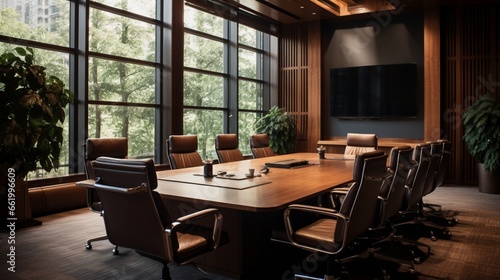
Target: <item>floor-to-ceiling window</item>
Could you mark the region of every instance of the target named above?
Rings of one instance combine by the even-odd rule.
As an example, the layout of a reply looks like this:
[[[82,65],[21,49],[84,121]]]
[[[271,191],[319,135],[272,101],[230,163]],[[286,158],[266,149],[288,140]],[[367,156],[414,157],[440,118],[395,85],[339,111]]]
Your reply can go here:
[[[106,137],[124,137],[128,139],[129,157],[143,157],[154,158],[155,144],[155,111],[161,107],[156,92],[156,70],[159,66],[156,51],[156,34],[161,21],[156,20],[156,1],[100,0],[96,2],[90,2],[88,28],[88,86],[87,90],[88,118],[87,128],[89,137],[101,138]]]
[[[129,157],[154,158],[157,163],[163,164],[161,153],[165,153],[163,146],[170,131],[165,132],[165,122],[183,122],[183,134],[198,134],[200,141],[200,154],[214,158],[214,136],[218,133],[238,133],[242,150],[248,154],[248,137],[252,133],[255,119],[269,108],[269,48],[271,35],[240,23],[238,9],[226,7],[224,13],[231,11],[233,20],[186,5],[184,31],[181,38],[165,38],[172,34],[171,8],[177,0],[80,0],[48,0],[44,1],[24,0],[0,1],[0,52],[11,51],[17,47],[29,47],[34,48],[36,63],[46,66],[48,74],[58,76],[75,94],[74,104],[66,109],[67,117],[64,123],[64,140],[60,161],[61,167],[49,174],[40,170],[29,175],[29,179],[53,176],[62,176],[83,172],[82,144],[88,137],[126,137],[129,141]],[[170,47],[166,44],[182,44],[184,48],[184,70],[183,81],[172,81],[168,78],[172,68],[168,58]],[[165,97],[183,98],[183,120],[168,117],[169,99]],[[183,92],[164,93],[171,90],[170,83],[183,83]],[[196,1],[210,5],[216,2]]]
[[[184,123],[183,129],[185,134],[197,134],[199,142],[198,147],[202,157],[216,158],[214,147],[214,139],[217,134],[224,133],[237,133],[239,138],[239,148],[245,154],[250,154],[249,143],[249,136],[255,132],[254,125],[256,120],[265,110],[269,109],[269,84],[270,39],[271,35],[248,26],[238,23],[238,11],[226,6],[218,6],[219,9],[200,10],[197,6],[186,3],[184,11]]]

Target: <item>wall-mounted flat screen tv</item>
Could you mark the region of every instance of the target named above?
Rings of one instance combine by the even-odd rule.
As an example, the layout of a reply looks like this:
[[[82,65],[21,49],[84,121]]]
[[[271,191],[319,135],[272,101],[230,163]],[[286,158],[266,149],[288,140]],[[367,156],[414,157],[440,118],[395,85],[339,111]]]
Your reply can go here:
[[[332,68],[330,72],[330,112],[332,117],[350,119],[383,119],[406,118],[416,118],[418,115],[418,103],[417,68],[416,63],[405,63],[403,64],[395,64],[339,68]]]

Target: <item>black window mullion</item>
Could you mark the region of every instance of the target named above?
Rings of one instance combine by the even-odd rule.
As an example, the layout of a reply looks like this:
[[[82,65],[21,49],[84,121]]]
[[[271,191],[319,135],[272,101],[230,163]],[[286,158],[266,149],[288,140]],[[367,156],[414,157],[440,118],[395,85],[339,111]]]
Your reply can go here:
[[[229,103],[228,102],[229,116],[228,120],[229,122],[227,128],[228,133],[238,133],[238,24],[233,21],[227,21],[229,30],[228,35],[229,42],[228,46],[229,50],[229,56],[227,62],[228,71],[229,79],[228,89]]]

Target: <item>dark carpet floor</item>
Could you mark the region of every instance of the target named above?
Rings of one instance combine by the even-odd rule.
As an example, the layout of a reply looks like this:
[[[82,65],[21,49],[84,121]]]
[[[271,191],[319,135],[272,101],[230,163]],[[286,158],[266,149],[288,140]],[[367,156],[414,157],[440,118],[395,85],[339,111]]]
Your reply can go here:
[[[162,265],[157,262],[141,256],[132,250],[120,247],[120,255],[113,255],[111,251],[113,247],[107,240],[94,243],[92,250],[85,250],[85,242],[87,238],[104,234],[104,226],[102,218],[85,208],[37,218],[43,225],[15,230],[15,272],[9,271],[8,256],[12,244],[8,244],[9,233],[1,232],[0,237],[0,279],[130,279],[160,279]],[[418,240],[430,245],[435,254],[423,260],[421,264],[415,265],[416,274],[411,275],[397,266],[391,274],[391,279],[500,279],[500,195],[479,193],[476,187],[450,186],[443,186],[424,199],[428,203],[442,204],[444,210],[453,210],[459,223],[449,228],[452,233],[451,239],[440,239],[433,241],[424,236]],[[295,259],[285,252],[280,258],[280,265],[276,268],[282,272],[274,275],[283,275],[274,279],[290,279],[288,271],[301,270],[316,274],[321,273],[321,267],[309,267],[306,259]],[[171,265],[171,274],[174,279],[194,280],[199,279],[230,279],[223,276],[204,273],[192,265],[180,267]],[[353,278],[362,279],[375,279],[380,277],[372,269],[373,263],[365,262],[358,262],[348,267]]]

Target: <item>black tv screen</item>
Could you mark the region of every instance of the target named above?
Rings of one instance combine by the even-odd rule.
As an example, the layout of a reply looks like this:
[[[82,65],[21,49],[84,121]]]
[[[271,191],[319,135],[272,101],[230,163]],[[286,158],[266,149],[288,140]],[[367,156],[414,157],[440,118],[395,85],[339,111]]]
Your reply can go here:
[[[330,112],[332,117],[351,119],[376,119],[399,118],[414,118],[418,116],[417,79],[417,68],[416,63],[406,63],[402,64],[397,64],[366,66],[342,68],[333,68],[330,72]]]

